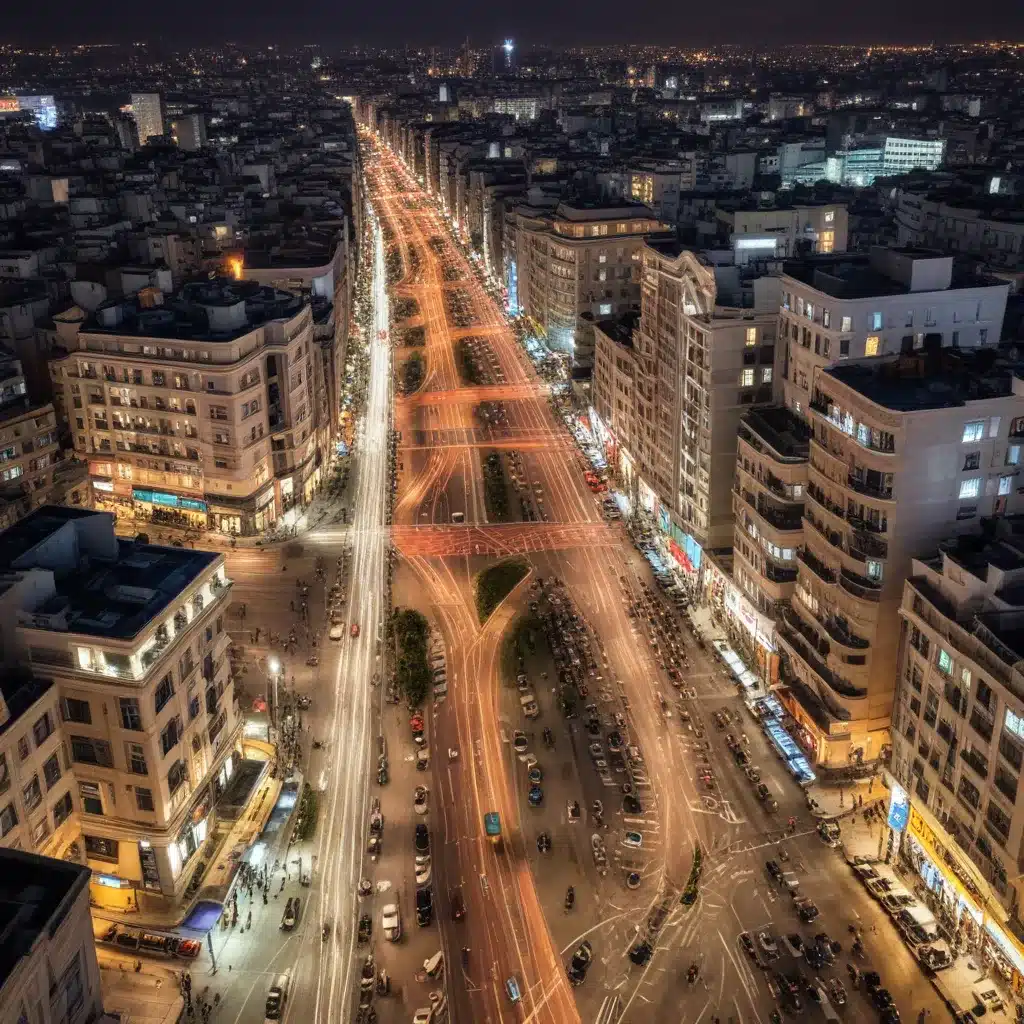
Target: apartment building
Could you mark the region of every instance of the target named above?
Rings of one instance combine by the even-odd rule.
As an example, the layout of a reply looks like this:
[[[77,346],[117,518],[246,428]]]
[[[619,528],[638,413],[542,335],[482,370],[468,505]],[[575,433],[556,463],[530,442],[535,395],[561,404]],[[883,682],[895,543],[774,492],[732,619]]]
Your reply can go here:
[[[34,508],[55,499],[60,487],[59,473],[63,468],[60,461],[59,435],[53,404],[33,405],[29,399],[21,362],[0,345],[0,529],[11,525]],[[84,503],[87,489],[83,484],[74,503]]]
[[[667,231],[669,226],[659,221],[649,209],[634,203],[594,204],[579,201],[561,203],[550,213],[534,207],[517,207],[512,213],[514,238],[509,239],[505,265],[513,264],[519,310],[544,334],[550,347],[572,355],[577,318],[586,311],[596,319],[613,318],[636,307],[640,300],[639,261],[646,237]]]
[[[231,584],[221,555],[184,548],[155,546],[116,538],[111,514],[46,505],[0,535],[0,638],[3,661],[4,720],[0,724],[0,843],[86,864],[94,873],[92,900],[115,909],[131,909],[139,893],[176,898],[186,891],[203,859],[200,854],[217,821],[216,798],[233,775],[242,726],[228,664],[225,622]]]
[[[868,256],[845,255],[785,262],[781,279],[782,301],[779,322],[780,337],[788,342],[782,373],[785,404],[798,415],[806,415],[814,373],[839,360],[918,351],[927,344],[966,349],[998,343],[1006,306],[1007,285],[954,268],[953,258],[930,250],[873,247]]]
[[[641,318],[628,346],[614,326],[597,329],[594,376],[595,410],[606,448],[613,448],[624,480],[643,506],[656,514],[681,547],[688,536],[701,547],[729,547],[732,539],[732,481],[740,415],[752,406],[770,403],[773,395],[777,298],[755,309],[719,305],[715,272],[696,255],[673,242],[650,242],[642,250]]]
[[[147,288],[132,298],[103,304],[82,326],[57,364],[76,454],[89,463],[94,505],[137,521],[172,522],[237,534],[259,533],[278,520],[295,520],[298,505],[311,499],[326,465],[330,433],[319,421],[325,410],[314,396],[326,393],[322,360],[316,357],[312,306],[294,294],[254,282],[218,279],[186,285],[171,297]]]
[[[680,193],[697,188],[697,166],[696,153],[682,159],[659,163],[647,162],[635,164],[627,170],[629,195],[633,200],[641,203],[653,210],[662,221],[674,226],[678,220]]]
[[[1008,976],[1021,983],[1024,882],[1021,851],[1024,840],[1024,804],[1019,800],[1024,753],[1024,545],[1019,517],[984,523],[984,530],[941,544],[935,554],[912,560],[902,593],[897,692],[893,721],[892,775],[909,799],[910,811],[901,851],[971,944],[983,945]]]
[[[138,137],[141,144],[145,145],[149,138],[163,136],[164,132],[164,107],[163,98],[160,93],[131,93],[131,115],[137,126]]]
[[[800,204],[767,207],[757,202],[720,200],[714,203],[714,217],[718,235],[733,250],[734,260],[738,265],[744,265],[752,260],[793,257],[818,253],[824,254],[845,252],[848,244],[848,212],[843,204]]]
[[[802,535],[793,597],[775,624],[785,686],[782,699],[801,727],[802,738],[821,766],[836,767],[875,762],[887,752],[898,651],[898,610],[911,560],[949,534],[951,524],[965,531],[983,517],[1011,513],[1019,502],[1018,488],[1024,365],[1001,358],[996,351],[929,348],[901,357],[840,362],[814,372],[807,416],[811,430]]]
[[[85,1024],[100,1017],[103,1011],[100,977],[89,908],[89,872],[85,867],[10,849],[0,849],[0,934],[4,935],[0,963],[0,1024]]]

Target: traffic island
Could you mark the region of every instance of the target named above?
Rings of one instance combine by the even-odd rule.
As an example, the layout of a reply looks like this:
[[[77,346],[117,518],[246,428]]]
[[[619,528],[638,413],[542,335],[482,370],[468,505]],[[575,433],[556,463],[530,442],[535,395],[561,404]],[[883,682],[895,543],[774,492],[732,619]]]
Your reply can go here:
[[[396,609],[393,614],[392,621],[396,660],[395,683],[410,708],[420,707],[427,698],[430,689],[431,679],[427,657],[429,627],[426,618],[420,613],[411,609]]]
[[[407,396],[415,392],[422,384],[426,375],[426,361],[424,355],[419,352],[415,352],[402,363],[399,370],[399,387],[403,395]]]
[[[696,902],[699,894],[699,884],[702,867],[702,852],[698,843],[694,850],[694,858],[687,884],[680,899],[681,904],[688,906]]]
[[[489,522],[507,522],[509,517],[508,486],[501,453],[497,452],[491,452],[483,457],[482,466],[484,481],[486,510]]]
[[[475,581],[475,596],[477,612],[481,624],[485,622],[499,605],[526,576],[531,568],[525,559],[514,558],[501,561],[479,573]]]

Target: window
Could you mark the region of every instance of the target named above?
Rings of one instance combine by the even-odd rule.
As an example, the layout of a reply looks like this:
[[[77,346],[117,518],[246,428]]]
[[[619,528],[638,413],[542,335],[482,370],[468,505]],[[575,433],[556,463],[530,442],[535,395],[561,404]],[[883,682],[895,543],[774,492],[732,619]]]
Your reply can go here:
[[[980,491],[981,479],[976,477],[966,479],[961,481],[959,492],[959,499],[966,499],[978,497]]]
[[[91,715],[89,702],[72,698],[62,698],[62,711],[64,721],[85,724],[91,724]]]
[[[22,736],[18,742],[19,759],[23,761],[29,757],[31,748],[28,741],[27,736]]]
[[[771,383],[772,379],[773,368],[769,366],[770,367],[762,367],[761,372],[761,379],[762,383]]]
[[[56,753],[53,753],[43,765],[43,773],[48,791],[52,789],[62,777],[62,774],[58,758]]]
[[[37,822],[32,831],[32,841],[34,846],[38,847],[46,840],[49,834],[49,826],[47,818],[43,817]],[[19,1024],[22,1024],[28,1019],[23,1016],[19,1020]]]
[[[599,315],[608,316],[612,314],[612,303],[601,303],[599,306]]]
[[[79,791],[83,809],[87,813],[102,816],[104,812],[102,800],[98,783],[83,781],[79,783]]]
[[[751,347],[756,346],[757,342],[757,327],[751,327],[746,329],[745,334],[745,347]]]
[[[842,316],[840,323],[840,331],[844,333],[852,331],[852,318],[849,316]]]
[[[865,340],[865,356],[877,356],[879,349],[879,337],[875,335],[870,335]]]
[[[874,331],[879,331],[883,329],[883,314],[880,312],[873,312],[870,316],[870,329]]]
[[[984,346],[987,342],[988,332],[988,328],[979,328],[979,344]]]
[[[30,812],[40,805],[42,798],[42,791],[37,777],[34,773],[31,779],[23,788],[23,799],[26,810]]]
[[[135,795],[137,808],[140,811],[151,812],[155,811],[152,793],[150,789],[142,787],[135,787],[134,791]]]
[[[1005,462],[1006,465],[1018,465],[1020,461],[1020,445],[1012,445],[1008,447]]]
[[[171,674],[169,672],[160,682],[157,687],[155,694],[155,711],[158,715],[174,694],[173,682]]]
[[[148,775],[148,767],[144,748],[141,744],[129,743],[126,746],[126,760],[128,765],[128,769],[132,774],[143,775]]]
[[[740,382],[740,387],[749,387],[754,385],[754,368],[745,368],[741,371]]]
[[[868,578],[878,581],[882,579],[883,571],[883,566],[882,562],[876,560],[866,559],[866,569]]]
[[[88,858],[117,862],[118,858],[118,841],[104,837],[83,834],[83,838],[86,854]]]
[[[8,803],[0,812],[0,838],[5,837],[18,823],[18,818],[13,803]]]
[[[180,716],[175,716],[168,723],[161,734],[161,739],[162,751],[165,757],[178,743],[182,734],[182,725]]]
[[[70,816],[73,810],[73,805],[70,792],[66,792],[56,803],[53,809],[54,827],[59,828],[62,823]]]
[[[941,648],[938,649],[937,663],[939,670],[948,675],[952,674],[953,661],[948,652]]]
[[[601,252],[598,256],[598,262],[601,264],[605,264],[607,261],[607,253]]]
[[[1009,476],[1004,476],[999,478],[998,487],[998,495],[1001,496],[1009,495],[1011,491],[1013,477]]]
[[[850,346],[850,339],[840,339],[840,357],[848,357]]]
[[[182,760],[177,760],[171,767],[168,772],[167,781],[169,793],[173,795],[187,779],[187,770],[185,764]]]
[[[71,736],[72,759],[76,762],[111,768],[114,766],[110,746],[106,741],[89,737]]]
[[[998,436],[1000,423],[1001,421],[999,416],[990,417],[988,431],[988,438],[997,438]]]
[[[906,314],[904,326],[908,328],[913,327],[914,316],[913,311],[909,310]]]
[[[37,748],[53,733],[53,724],[49,712],[44,712],[33,726],[33,734]]]
[[[201,706],[198,696],[195,696],[190,699],[189,706],[189,715],[190,721],[195,719],[200,714]]]
[[[970,421],[965,424],[962,435],[962,443],[973,443],[981,441],[984,435],[984,428],[985,424],[982,419],[977,421]]]
[[[980,451],[966,453],[963,471],[968,471],[977,470],[980,465]]]
[[[142,727],[140,706],[137,698],[125,698],[123,697],[119,699],[119,704],[122,728],[133,731],[141,731]]]

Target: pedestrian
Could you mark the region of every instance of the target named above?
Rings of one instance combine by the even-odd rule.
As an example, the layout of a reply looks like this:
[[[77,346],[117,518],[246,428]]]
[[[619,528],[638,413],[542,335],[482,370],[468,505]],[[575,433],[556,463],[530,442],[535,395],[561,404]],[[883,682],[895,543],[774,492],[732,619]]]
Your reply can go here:
[[[251,908],[247,914],[247,928],[251,927],[252,915]]]

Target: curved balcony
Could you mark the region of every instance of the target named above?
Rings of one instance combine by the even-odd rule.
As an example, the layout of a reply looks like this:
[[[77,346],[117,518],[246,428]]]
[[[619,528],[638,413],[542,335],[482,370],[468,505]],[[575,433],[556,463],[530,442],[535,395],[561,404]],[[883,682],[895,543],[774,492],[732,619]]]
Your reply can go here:
[[[778,567],[766,557],[763,570],[744,557],[740,547],[734,547],[734,556],[745,566],[750,577],[762,595],[770,602],[784,602],[791,598],[798,573],[795,567]]]
[[[797,550],[797,559],[809,569],[823,582],[829,585],[835,585],[838,581],[838,574],[811,552],[805,548]]]
[[[843,590],[859,599],[876,603],[880,601],[881,595],[881,586],[875,582],[851,572],[844,567],[840,572],[839,583]]]
[[[847,484],[849,488],[864,496],[877,500],[890,502],[895,500],[893,494],[892,488],[872,483],[851,473],[847,477]]]
[[[867,689],[855,685],[829,668],[823,659],[783,620],[776,624],[776,635],[792,653],[804,663],[814,676],[821,680],[829,690],[844,701],[861,701],[867,698]],[[837,717],[850,716],[850,710],[839,706],[830,708]]]

